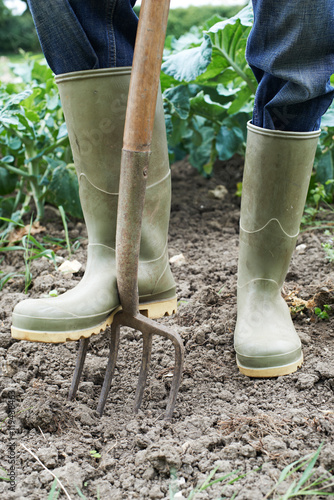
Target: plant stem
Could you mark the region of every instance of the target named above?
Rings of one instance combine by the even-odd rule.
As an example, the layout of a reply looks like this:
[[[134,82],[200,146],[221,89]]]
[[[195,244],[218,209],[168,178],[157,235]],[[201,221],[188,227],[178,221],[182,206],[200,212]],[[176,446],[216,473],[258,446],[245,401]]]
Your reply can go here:
[[[0,160],[0,164],[4,166],[7,170],[15,174],[31,179],[31,175],[25,171],[7,164],[8,163],[1,162]]]
[[[27,165],[30,176],[29,182],[37,211],[36,220],[42,219],[44,212],[44,203],[41,198],[42,192],[38,184],[39,170],[39,162],[37,158],[33,159],[31,158],[36,156],[32,142],[26,144],[25,156],[27,160]]]
[[[221,47],[215,43],[214,47],[218,50],[227,61],[229,64],[240,77],[245,81],[252,92],[254,95],[256,91],[256,86],[254,85],[252,81],[246,74],[235,62],[229,55],[224,48]]]

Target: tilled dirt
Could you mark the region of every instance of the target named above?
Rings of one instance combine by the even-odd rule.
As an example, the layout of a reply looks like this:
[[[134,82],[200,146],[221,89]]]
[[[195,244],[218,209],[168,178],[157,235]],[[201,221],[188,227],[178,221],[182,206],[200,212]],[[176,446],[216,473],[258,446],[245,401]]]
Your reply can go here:
[[[237,371],[233,347],[233,333],[236,317],[236,279],[238,246],[239,198],[234,195],[242,174],[242,160],[237,157],[230,162],[218,165],[213,179],[203,179],[184,161],[173,166],[173,194],[170,230],[170,256],[178,290],[179,309],[175,316],[158,320],[179,332],[183,339],[186,351],[185,369],[173,420],[167,423],[163,419],[173,366],[173,350],[167,341],[154,339],[150,374],[141,411],[135,416],[132,407],[141,357],[141,334],[127,329],[122,330],[121,347],[115,377],[103,417],[99,418],[96,410],[108,354],[108,332],[93,338],[76,400],[68,403],[67,398],[79,343],[53,345],[14,341],[10,336],[11,312],[16,303],[27,297],[38,297],[55,289],[61,293],[74,286],[83,274],[84,267],[72,277],[64,277],[48,260],[40,259],[32,263],[33,284],[25,296],[23,278],[14,278],[2,289],[0,303],[0,422],[1,477],[12,469],[16,480],[16,489],[12,493],[9,482],[0,480],[0,497],[4,499],[46,500],[56,474],[72,499],[80,498],[77,488],[89,499],[169,499],[178,490],[174,498],[182,500],[216,468],[216,478],[235,471],[247,475],[224,489],[221,482],[196,495],[195,499],[234,498],[241,500],[264,499],[286,465],[323,446],[317,466],[318,475],[334,467],[334,320],[320,320],[313,312],[314,306],[334,305],[334,266],[327,260],[321,245],[327,238],[321,231],[304,232],[300,235],[283,291],[294,312],[295,326],[302,340],[305,360],[303,367],[295,374],[268,380],[246,378]],[[71,239],[83,238],[74,257],[84,264],[86,248],[86,232],[83,222],[72,221],[69,225]],[[63,237],[64,233],[58,213],[49,206],[43,223],[49,236]],[[5,253],[1,267],[4,272],[23,272],[24,266],[22,253]],[[66,256],[66,250],[58,250],[58,255]],[[59,498],[66,498],[64,491]]]

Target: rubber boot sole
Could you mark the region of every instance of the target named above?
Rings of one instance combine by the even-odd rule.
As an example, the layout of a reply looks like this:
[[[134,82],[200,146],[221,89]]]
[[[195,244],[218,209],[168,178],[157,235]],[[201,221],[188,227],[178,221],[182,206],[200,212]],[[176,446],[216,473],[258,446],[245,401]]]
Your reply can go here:
[[[302,366],[303,360],[303,353],[299,360],[293,363],[286,365],[279,366],[275,367],[259,368],[260,369],[252,368],[248,368],[240,364],[236,358],[238,369],[242,374],[252,378],[271,378],[286,375],[293,373]]]
[[[109,326],[112,324],[114,315],[121,310],[121,305],[111,312],[107,319],[102,323],[91,328],[64,332],[49,332],[25,330],[12,326],[11,329],[11,337],[18,340],[24,340],[36,342],[51,343],[63,343],[69,341],[75,341],[96,335],[104,331]],[[153,319],[157,319],[165,316],[169,316],[175,313],[177,309],[177,299],[175,298],[157,302],[139,304],[139,309],[140,313],[149,318]]]

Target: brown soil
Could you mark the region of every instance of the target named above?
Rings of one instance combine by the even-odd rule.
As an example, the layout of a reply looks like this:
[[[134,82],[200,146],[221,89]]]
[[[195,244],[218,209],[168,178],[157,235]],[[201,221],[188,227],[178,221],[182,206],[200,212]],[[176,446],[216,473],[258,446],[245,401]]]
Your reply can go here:
[[[178,286],[179,309],[176,316],[159,320],[174,329],[182,336],[186,350],[185,367],[173,421],[162,420],[169,388],[168,374],[173,366],[173,353],[168,341],[154,340],[150,374],[141,411],[136,416],[131,411],[140,363],[141,334],[123,328],[121,347],[115,377],[103,417],[99,418],[96,409],[108,355],[108,333],[93,338],[76,401],[68,402],[67,397],[76,358],[77,343],[53,345],[14,341],[10,336],[11,312],[15,304],[25,298],[23,279],[14,277],[1,292],[0,307],[0,467],[10,471],[10,446],[14,443],[16,490],[11,493],[8,483],[0,480],[0,497],[4,499],[47,499],[53,480],[51,472],[60,479],[72,499],[80,498],[76,486],[89,499],[173,499],[169,489],[180,490],[174,500],[186,498],[194,487],[205,480],[214,468],[218,477],[237,470],[248,475],[223,489],[220,483],[197,495],[196,499],[232,498],[248,500],[264,499],[286,465],[314,451],[324,442],[317,468],[319,474],[334,467],[334,320],[322,321],[311,312],[314,305],[334,304],[334,285],[333,264],[329,263],[321,246],[327,237],[321,232],[305,232],[300,235],[283,292],[292,305],[300,305],[298,298],[304,300],[310,308],[294,315],[295,326],[302,340],[305,359],[303,367],[295,374],[270,380],[250,379],[238,373],[233,348],[233,333],[236,316],[236,283],[238,240],[239,198],[235,197],[236,184],[241,180],[242,159],[236,158],[229,162],[217,166],[215,176],[209,180],[202,179],[185,161],[173,166],[173,195],[170,231],[170,256],[183,255],[172,267]],[[32,263],[33,282],[27,296],[36,298],[54,289],[61,293],[74,286],[82,275],[84,268],[70,278],[62,276],[47,259],[40,259]],[[46,234],[63,237],[62,222],[54,209],[47,208],[45,220]],[[24,270],[22,253],[7,253],[1,266],[4,273]],[[86,237],[83,222],[72,221],[69,225],[71,238]],[[228,191],[224,199],[216,199],[210,192],[218,185],[225,185]],[[83,240],[74,257],[81,262],[85,262],[86,240]],[[21,443],[35,454],[48,471],[23,447]],[[96,450],[101,457],[92,457],[91,450]],[[66,256],[66,250],[59,250],[57,254]]]

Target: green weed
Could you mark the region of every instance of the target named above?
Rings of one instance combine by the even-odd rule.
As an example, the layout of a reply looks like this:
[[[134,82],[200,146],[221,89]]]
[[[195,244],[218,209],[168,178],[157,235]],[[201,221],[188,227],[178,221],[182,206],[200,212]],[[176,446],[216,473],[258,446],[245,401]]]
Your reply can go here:
[[[319,457],[323,445],[322,443],[315,452],[293,462],[284,468],[272,489],[264,496],[264,500],[286,500],[294,498],[334,496],[334,492],[327,491],[334,486],[334,476],[329,473],[323,474],[318,477],[315,465]],[[216,500],[227,500],[223,493],[227,486],[236,483],[251,473],[260,471],[260,467],[248,473],[240,473],[240,470],[233,471],[220,477],[214,478],[218,468],[214,468],[210,473],[205,481],[190,492],[185,499],[179,489],[178,479],[175,470],[171,470],[171,480],[169,490],[169,496],[170,500],[193,500],[197,494],[206,490],[216,484],[220,483],[222,487],[220,497]],[[284,494],[277,494],[277,490],[283,483],[287,483],[286,490]],[[228,500],[234,500],[238,492],[235,492]],[[296,475],[302,471],[302,473],[297,480]]]
[[[69,256],[70,258],[71,254],[71,247],[69,237],[68,228],[66,219],[66,215],[63,206],[60,205],[58,208],[59,211],[62,219],[62,222],[64,227],[66,243]]]
[[[302,497],[334,496],[333,492],[324,491],[334,485],[334,476],[330,475],[330,477],[324,474],[317,478],[315,478],[316,473],[315,466],[321,451],[323,444],[321,444],[315,453],[309,455],[293,462],[283,469],[278,480],[273,488],[269,491],[264,499],[287,500],[291,498]],[[283,495],[277,496],[274,495],[278,487],[287,480],[291,480],[292,481]],[[295,474],[301,470],[304,470],[299,480],[294,479]]]
[[[314,308],[314,312],[319,319],[324,320],[329,320],[329,312],[331,309],[332,308],[328,305],[324,305],[322,309],[318,307],[316,307]]]
[[[7,477],[0,476],[0,480],[4,481],[8,481],[8,482],[11,480],[9,479],[11,478]],[[8,476],[6,469],[0,466],[0,469],[5,472],[6,472],[7,476]]]
[[[24,58],[24,63],[11,65],[13,73],[21,78],[22,83],[0,83],[0,216],[9,218],[16,221],[31,211],[31,200],[34,204],[35,216],[37,220],[43,217],[45,201],[49,201],[57,206],[62,205],[67,212],[78,217],[82,216],[78,194],[77,178],[72,163],[72,158],[57,89],[52,72],[40,57],[32,57],[26,54]]]

